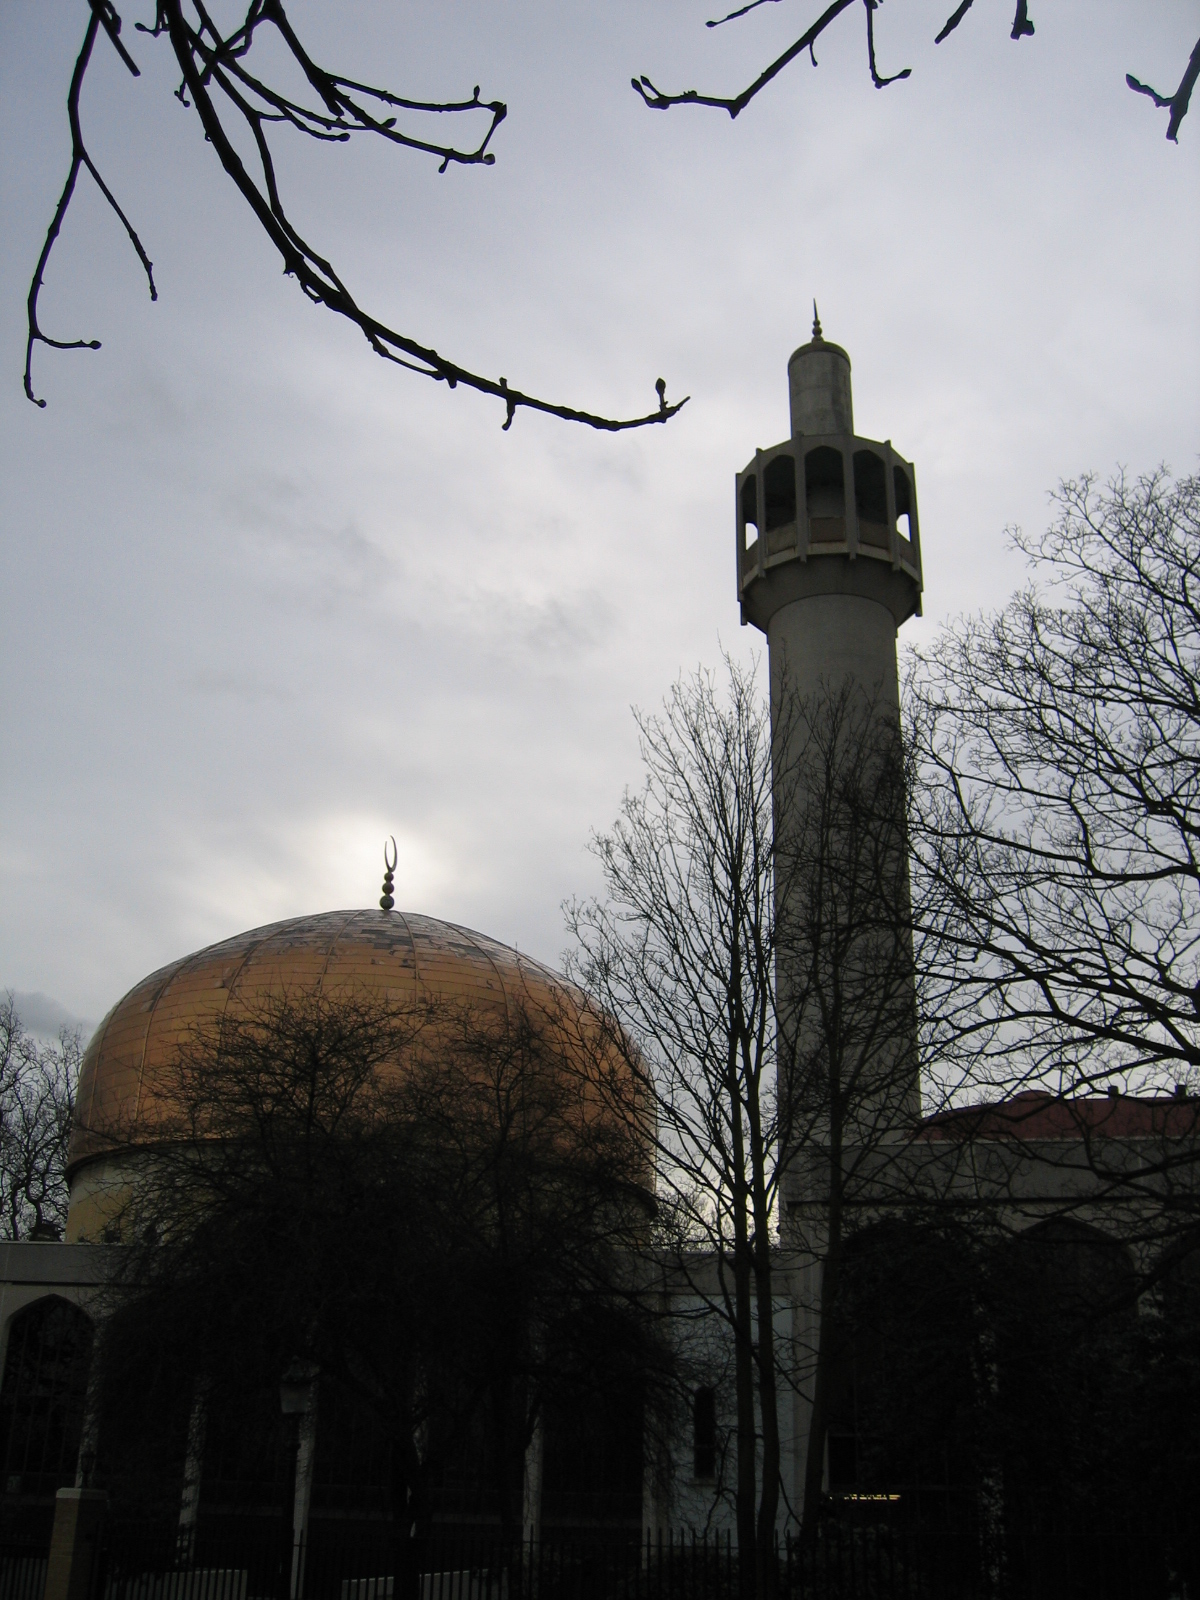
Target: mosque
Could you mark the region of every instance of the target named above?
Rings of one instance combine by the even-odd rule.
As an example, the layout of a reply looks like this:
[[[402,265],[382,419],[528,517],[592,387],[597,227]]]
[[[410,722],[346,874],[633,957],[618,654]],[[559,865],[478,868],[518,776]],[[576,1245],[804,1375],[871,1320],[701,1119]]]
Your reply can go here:
[[[85,1484],[97,1446],[89,1431],[89,1362],[111,1245],[104,1242],[130,1150],[155,1141],[163,1086],[180,1045],[200,1027],[269,998],[318,987],[323,994],[370,993],[390,1003],[427,999],[463,1004],[500,1017],[519,1006],[572,1006],[572,988],[557,974],[481,933],[394,908],[387,887],[379,909],[322,912],[242,933],[162,967],[117,1001],[88,1045],[80,1077],[70,1158],[70,1207],[65,1238],[0,1245],[0,1482],[6,1507],[49,1517],[59,1490]],[[755,457],[736,478],[736,583],[742,618],[767,634],[774,719],[785,715],[784,676],[802,692],[830,679],[871,686],[899,724],[896,631],[921,608],[922,564],[915,468],[890,445],[854,434],[849,357],[814,324],[813,336],[788,361],[791,435]],[[650,1474],[634,1408],[613,1407],[583,1427],[576,1418],[530,1448],[523,1491],[524,1523],[542,1529],[730,1526],[728,1450],[733,1401],[718,1362],[678,1427],[670,1473]],[[1085,1198],[1090,1179],[1084,1146],[1099,1136],[1136,1142],[1160,1137],[1176,1109],[1165,1101],[1095,1099],[1066,1104],[1029,1096],[992,1113],[964,1111],[922,1123],[916,1077],[888,1111],[921,1161],[943,1164],[967,1134],[1001,1152],[1021,1139],[1018,1201],[1031,1220],[1058,1208],[1066,1186]],[[777,1337],[790,1349],[812,1345],[820,1297],[819,1204],[800,1164],[787,1194],[781,1238]],[[292,1520],[296,1532],[369,1499],[361,1469],[335,1441],[319,1398],[305,1407]],[[860,1491],[864,1440],[857,1435],[851,1382],[831,1402],[825,1487],[851,1496]],[[811,1397],[799,1381],[783,1402],[780,1526],[788,1526],[801,1502]],[[236,1495],[236,1484],[211,1451],[181,1478],[177,1495],[181,1530]],[[1075,1223],[1124,1271],[1127,1246],[1098,1227],[1096,1217],[1078,1209]],[[694,1328],[695,1304],[668,1276],[663,1291],[673,1313]],[[791,730],[775,727],[776,746],[787,750]]]

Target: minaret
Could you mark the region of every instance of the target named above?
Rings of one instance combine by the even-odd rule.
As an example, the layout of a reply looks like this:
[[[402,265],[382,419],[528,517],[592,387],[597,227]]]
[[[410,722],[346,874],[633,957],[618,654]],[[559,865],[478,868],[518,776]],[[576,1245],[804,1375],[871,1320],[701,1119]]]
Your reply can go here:
[[[853,676],[867,691],[898,703],[896,631],[911,615],[920,614],[922,582],[914,468],[890,444],[854,436],[850,360],[844,348],[825,340],[815,314],[812,340],[795,351],[788,362],[792,438],[763,451],[737,476],[738,590],[742,619],[767,633],[773,685],[784,657],[791,684],[800,693],[814,692],[821,683]]]
[[[741,617],[767,634],[770,667],[778,897],[789,824],[782,790],[813,756],[809,719],[814,707],[860,696],[871,738],[884,747],[900,734],[896,639],[898,627],[920,610],[922,582],[914,468],[890,444],[854,435],[850,360],[844,348],[824,340],[814,304],[813,337],[788,360],[792,437],[756,454],[737,480],[737,575]],[[895,1081],[877,1109],[902,1120],[916,1114],[915,999],[903,1028],[903,1058],[913,1060],[912,1080],[897,1099]],[[782,958],[776,960],[779,1001],[785,1019],[799,991]],[[902,872],[902,897],[907,903],[907,857],[893,857]],[[786,910],[781,901],[776,907],[786,943]],[[895,1078],[881,1059],[880,1076]],[[903,851],[903,828],[894,835]]]

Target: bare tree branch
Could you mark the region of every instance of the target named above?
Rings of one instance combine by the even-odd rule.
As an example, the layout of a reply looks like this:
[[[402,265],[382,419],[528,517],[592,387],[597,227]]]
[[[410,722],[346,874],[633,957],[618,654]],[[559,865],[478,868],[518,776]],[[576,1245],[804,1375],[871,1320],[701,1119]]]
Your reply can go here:
[[[634,89],[651,109],[668,110],[674,105],[689,104],[724,109],[733,119],[800,54],[807,50],[815,68],[815,43],[833,23],[856,0],[835,0],[792,44],[744,89],[734,96],[706,95],[693,88],[679,93],[663,92],[644,74],[630,80]],[[1171,107],[1171,118],[1167,137],[1177,142],[1177,130],[1188,108],[1191,91],[1200,72],[1200,45],[1198,41],[1176,94],[1166,98],[1128,74],[1126,80],[1130,88],[1149,96],[1160,108]],[[910,77],[910,67],[885,76],[877,70],[874,34],[874,14],[882,0],[861,0],[865,11],[869,72],[876,89]],[[1028,0],[1016,0],[1010,36],[1015,41],[1034,34],[1035,28],[1028,11]],[[940,44],[961,25],[975,0],[961,0],[935,37],[935,44]],[[711,29],[741,18],[763,5],[777,0],[752,0],[705,25]]]
[[[79,110],[80,92],[101,21],[133,73],[140,76],[139,71],[117,39],[120,22],[112,8],[95,0],[83,43],[77,59],[68,93],[68,116],[72,141],[72,155],[67,179],[48,230],[31,283],[27,304],[28,331],[24,383],[27,398],[42,409],[47,402],[36,397],[32,387],[31,363],[35,342],[57,349],[100,349],[100,340],[57,340],[43,333],[38,322],[38,301],[47,264],[73,196],[80,169],[85,166],[124,227],[147,275],[151,300],[157,299],[152,265],[133,227],[101,176],[86,148],[83,138]]]
[[[1170,115],[1166,137],[1173,142],[1178,142],[1178,129],[1188,109],[1192,91],[1200,74],[1200,40],[1197,40],[1180,83],[1174,94],[1170,96],[1163,96],[1131,74],[1126,75],[1127,85],[1136,92],[1147,95],[1159,109],[1170,108]]]
[[[874,13],[881,0],[864,0],[866,12],[868,56],[869,70],[875,88],[882,88],[893,82],[908,78],[911,74],[911,68],[905,68],[894,74],[885,77],[880,75],[877,69],[874,36]]]
[[[62,1236],[68,1204],[66,1164],[75,1086],[82,1054],[79,1034],[63,1029],[55,1043],[40,1042],[24,1029],[12,992],[0,996],[0,1239],[19,1239]]]
[[[1010,1082],[1018,1065],[1027,1086],[1077,1092],[1125,1083],[1193,1086],[1200,1068],[1200,714],[1200,480],[1171,482],[1161,470],[1132,484],[1120,478],[1101,491],[1090,477],[1059,488],[1060,518],[1042,538],[1014,538],[1047,582],[1021,592],[996,616],[973,618],[948,628],[909,678],[912,730],[923,775],[922,812],[911,832],[919,871],[943,883],[954,913],[944,920],[945,1058],[966,1051],[979,1071],[992,1059]]]
[[[363,132],[439,160],[439,173],[454,165],[492,165],[496,159],[487,146],[508,110],[502,101],[482,101],[478,85],[468,100],[436,102],[408,99],[327,71],[311,59],[291,24],[281,0],[250,0],[240,26],[223,34],[201,0],[158,0],[153,27],[135,24],[148,37],[168,39],[182,74],[177,98],[198,113],[207,141],[283,260],[284,274],[294,277],[307,297],[355,324],[378,356],[454,388],[460,384],[504,401],[506,431],[519,408],[538,411],[609,432],[669,421],[687,400],[667,404],[664,380],[657,380],[658,408],[637,417],[619,419],[552,402],[472,371],[373,316],[358,304],[329,261],[310,244],[290,219],[278,187],[268,129],[281,123],[320,141],[344,142]],[[33,393],[31,363],[35,343],[62,349],[100,349],[98,340],[59,341],[44,335],[38,323],[37,304],[49,258],[70,205],[81,166],[86,167],[121,220],[147,274],[152,298],[157,298],[151,263],[134,229],[100,175],[84,144],[79,113],[80,92],[100,26],[132,73],[139,70],[120,40],[121,19],[110,0],[90,0],[92,10],[68,95],[73,160],[29,289],[25,391],[31,402],[44,405]],[[244,65],[259,27],[270,24],[319,102],[318,107],[295,100]],[[484,112],[489,119],[481,141],[471,149],[416,136],[400,129],[392,111],[440,116]],[[251,134],[260,170],[256,178],[246,169],[222,115]]]
[[[671,95],[658,90],[647,76],[631,79],[632,86],[651,109],[667,110],[673,105],[686,103],[710,106],[726,110],[735,119],[746,105],[798,55],[811,48],[830,24],[857,0],[835,0],[815,23],[744,90],[732,98],[702,95],[694,89]]]

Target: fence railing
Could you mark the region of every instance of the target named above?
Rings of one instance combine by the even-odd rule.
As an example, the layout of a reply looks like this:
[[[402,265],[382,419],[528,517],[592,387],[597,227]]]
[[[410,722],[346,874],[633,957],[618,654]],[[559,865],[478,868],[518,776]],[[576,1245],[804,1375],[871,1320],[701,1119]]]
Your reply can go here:
[[[0,1544],[0,1600],[43,1600],[48,1562],[48,1538],[45,1543],[5,1542]]]
[[[174,1530],[113,1524],[107,1535],[95,1600],[738,1600],[740,1589],[737,1549],[730,1532],[639,1534],[614,1530],[584,1535],[501,1541],[494,1530],[437,1529],[425,1542],[397,1545],[387,1523],[315,1518],[303,1540],[284,1549],[279,1522],[229,1517],[198,1528],[182,1548]],[[1113,1532],[1035,1533],[1007,1540],[1001,1565],[974,1532],[829,1521],[806,1540],[780,1538],[775,1545],[772,1576],[779,1600],[1200,1600],[1195,1578],[1162,1539]],[[10,1600],[36,1600],[14,1592]]]
[[[183,1537],[173,1524],[111,1518],[103,1533],[91,1600],[739,1600],[738,1554],[731,1532],[639,1534],[620,1530],[502,1541],[494,1529],[437,1528],[424,1542],[398,1544],[387,1521],[315,1517],[302,1541],[285,1544],[280,1519],[231,1514],[203,1520]],[[1174,1540],[1109,1531],[1008,1533],[999,1557],[972,1532],[828,1520],[807,1541],[781,1538],[774,1549],[772,1578],[779,1600],[1200,1600],[1200,1543],[1190,1530]],[[48,1543],[0,1536],[0,1600],[44,1600]]]

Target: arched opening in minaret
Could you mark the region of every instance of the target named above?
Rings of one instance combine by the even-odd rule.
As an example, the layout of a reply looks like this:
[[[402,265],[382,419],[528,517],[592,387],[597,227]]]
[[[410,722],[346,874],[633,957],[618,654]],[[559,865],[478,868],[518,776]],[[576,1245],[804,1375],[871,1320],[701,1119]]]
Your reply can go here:
[[[743,481],[741,488],[741,498],[740,502],[743,531],[752,525],[758,533],[757,486],[757,479],[755,473],[750,473]]]
[[[806,454],[805,461],[805,490],[810,542],[841,542],[845,536],[845,497],[844,466],[841,452],[830,446],[818,446]]]
[[[894,488],[897,528],[902,537],[911,542],[912,536],[912,518],[913,510],[911,485],[907,473],[897,465],[893,469]]]
[[[740,529],[739,569],[743,576],[753,569],[757,560],[760,536],[757,485],[757,473],[748,470],[742,481],[738,501]]]
[[[796,522],[796,482],[794,457],[789,453],[776,456],[767,466],[763,475],[764,481],[765,518],[766,532]]]
[[[859,450],[853,456],[855,500],[859,524],[859,539],[861,543],[885,549],[889,546],[886,476],[883,460],[873,451]]]

